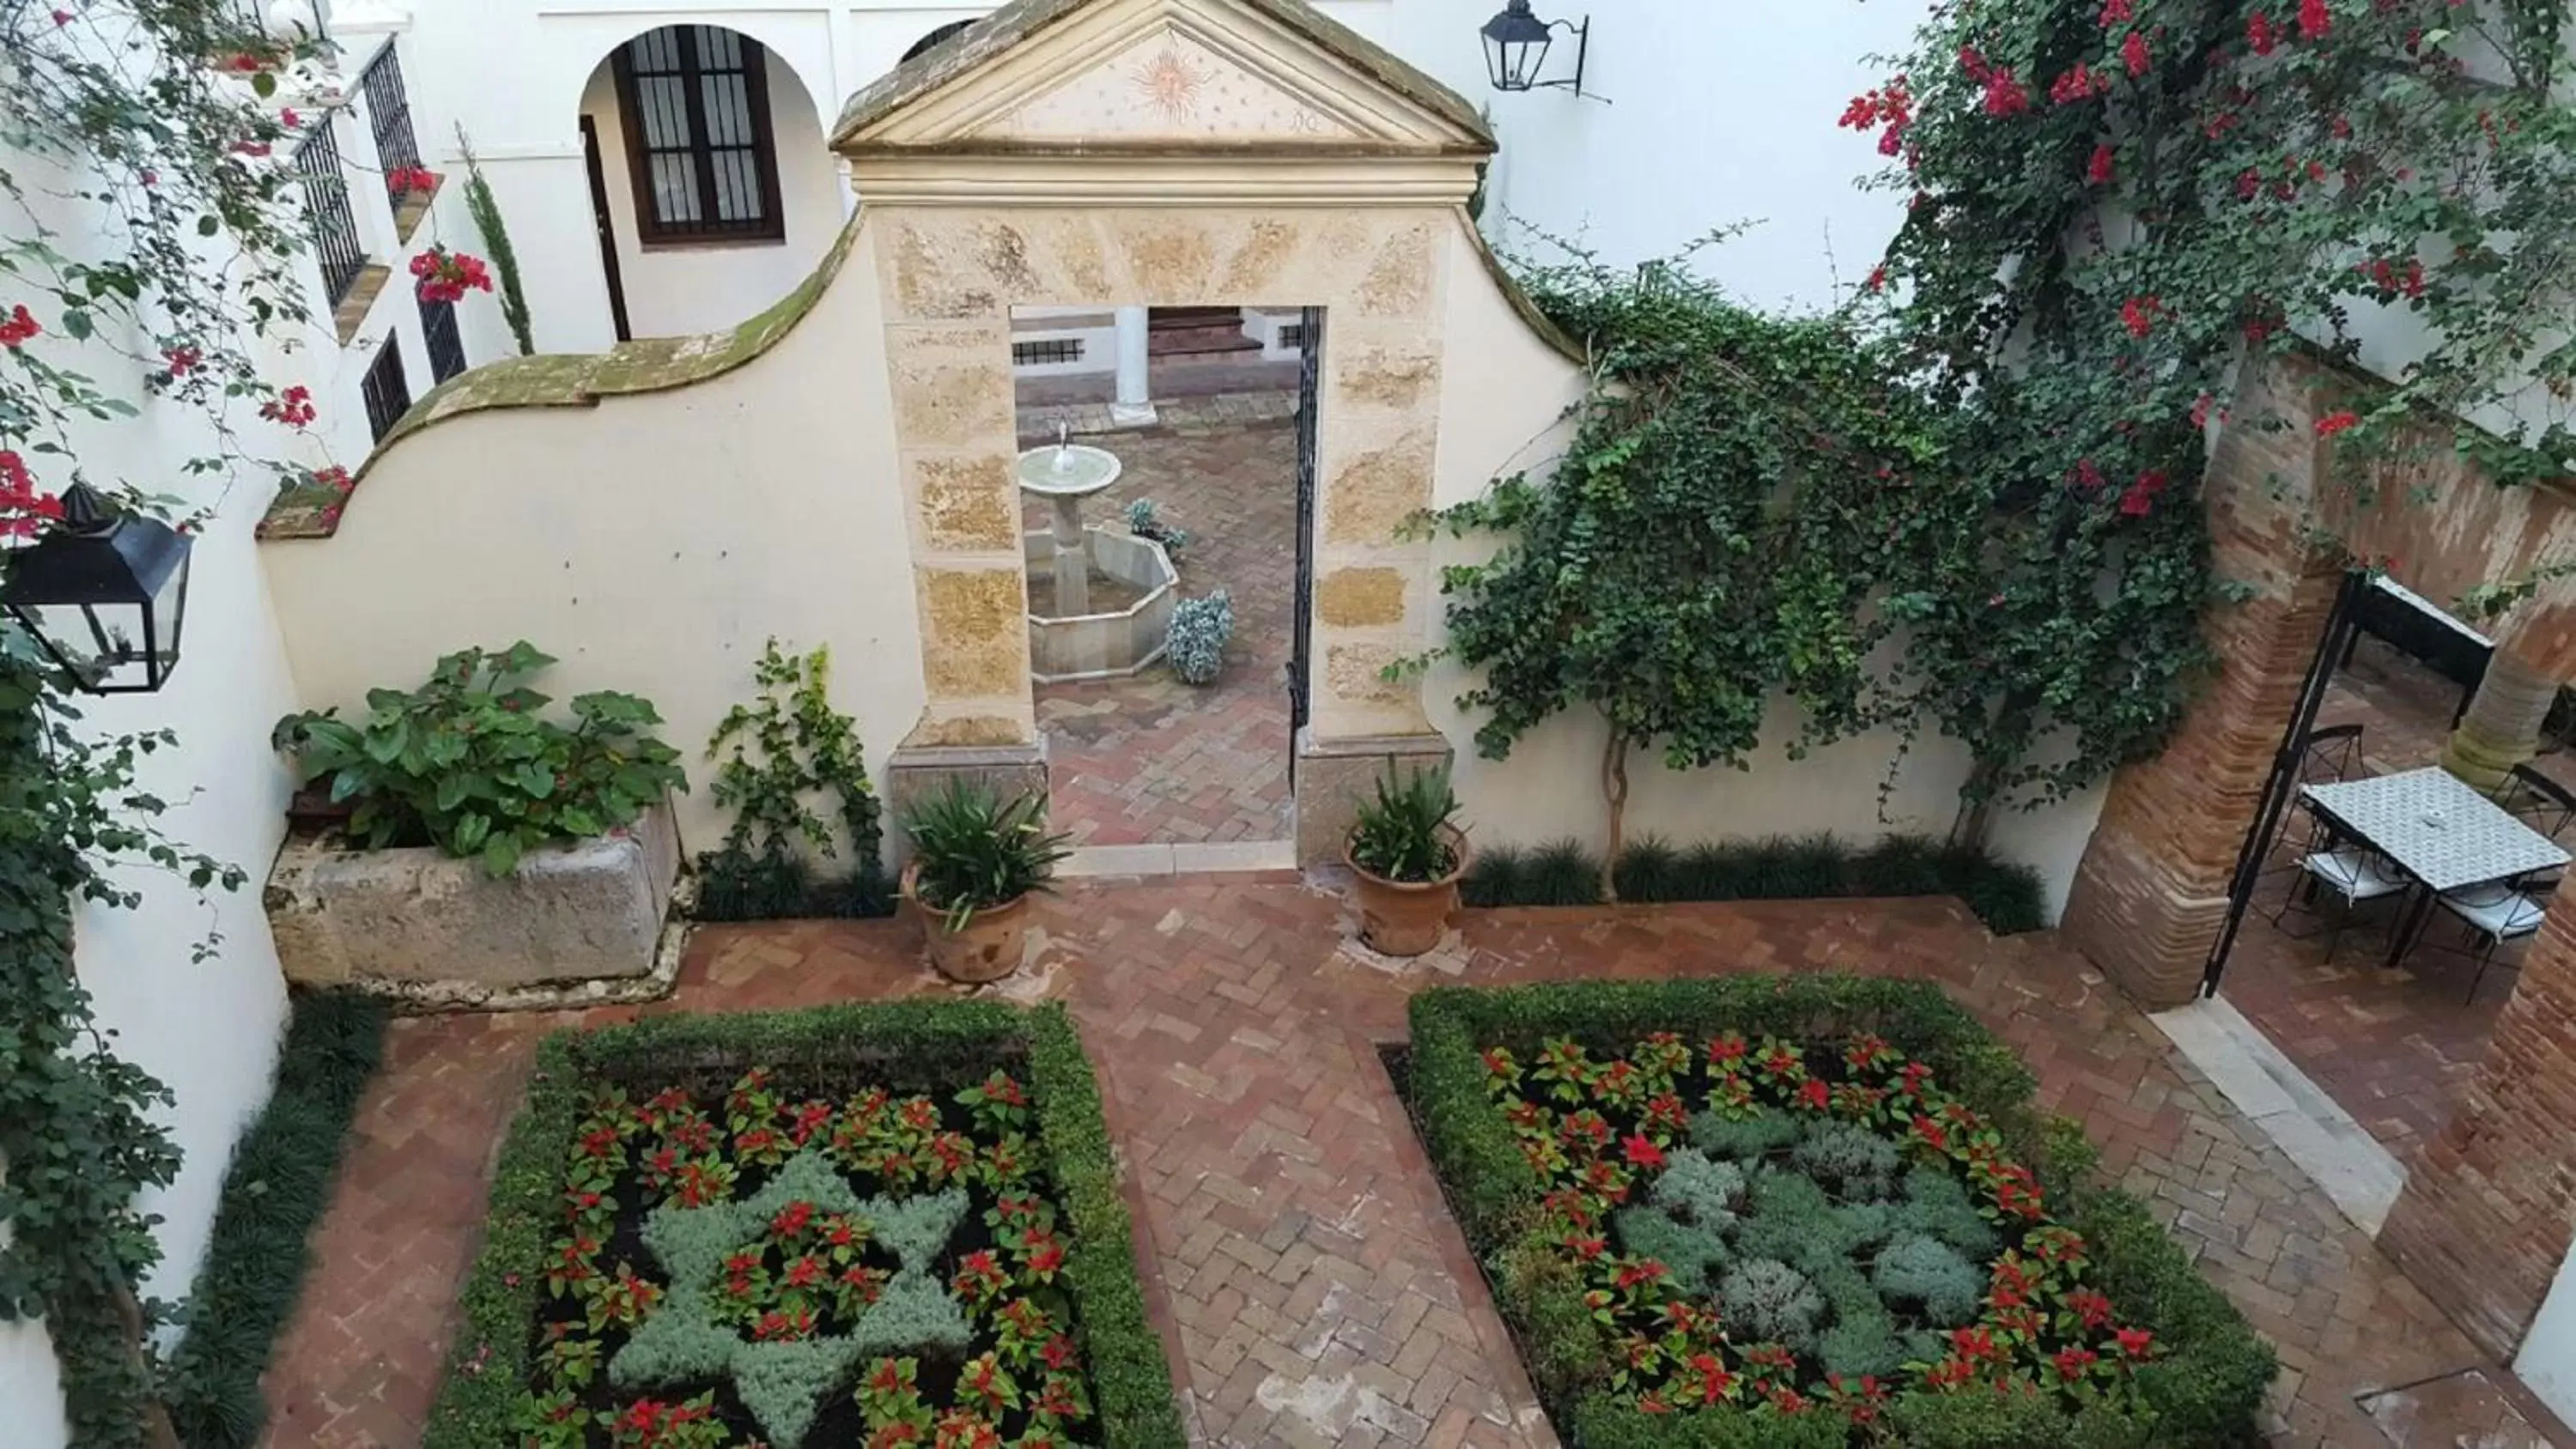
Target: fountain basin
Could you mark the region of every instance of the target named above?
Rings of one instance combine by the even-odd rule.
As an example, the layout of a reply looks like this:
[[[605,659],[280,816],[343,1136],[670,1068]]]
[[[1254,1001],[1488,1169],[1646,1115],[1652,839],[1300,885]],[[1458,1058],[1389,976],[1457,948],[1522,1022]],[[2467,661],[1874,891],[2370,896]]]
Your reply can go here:
[[[1131,676],[1157,664],[1165,651],[1172,612],[1178,601],[1178,571],[1160,543],[1096,527],[1083,528],[1083,553],[1091,568],[1137,591],[1136,603],[1117,610],[1059,618],[1031,611],[1029,619],[1033,681],[1044,684]],[[1044,582],[1060,557],[1056,533],[1041,530],[1024,533],[1024,552],[1035,598],[1046,598],[1051,592]]]

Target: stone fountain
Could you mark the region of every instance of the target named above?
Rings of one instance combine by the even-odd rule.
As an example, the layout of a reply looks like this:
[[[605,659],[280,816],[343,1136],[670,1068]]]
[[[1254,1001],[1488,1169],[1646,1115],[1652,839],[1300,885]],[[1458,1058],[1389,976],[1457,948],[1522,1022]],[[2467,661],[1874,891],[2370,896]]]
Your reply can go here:
[[[1123,471],[1121,459],[1103,448],[1070,442],[1069,429],[1060,423],[1056,444],[1025,450],[1017,461],[1017,481],[1024,492],[1050,500],[1052,528],[1023,535],[1030,571],[1052,573],[1052,610],[1030,612],[1032,677],[1040,684],[1131,675],[1154,664],[1162,655],[1177,594],[1177,572],[1162,544],[1083,523],[1082,501],[1115,485]],[[1089,578],[1093,569],[1138,591],[1136,602],[1122,609],[1093,613]]]

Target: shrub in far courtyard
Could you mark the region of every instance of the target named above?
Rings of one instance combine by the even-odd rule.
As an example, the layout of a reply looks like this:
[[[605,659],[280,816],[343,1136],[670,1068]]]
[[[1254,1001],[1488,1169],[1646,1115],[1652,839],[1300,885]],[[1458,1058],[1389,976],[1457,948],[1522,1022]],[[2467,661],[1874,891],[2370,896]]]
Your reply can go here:
[[[1436,989],[1414,998],[1408,1089],[1434,1162],[1563,1436],[1584,1446],[2221,1445],[2243,1441],[2276,1364],[2271,1350],[2130,1197],[2084,1184],[2092,1154],[2068,1123],[2048,1128],[2031,1112],[2029,1072],[1962,1009],[1925,983],[1828,976],[1744,977],[1657,983],[1573,983],[1503,990]]]
[[[1185,683],[1202,686],[1214,683],[1222,671],[1225,650],[1233,634],[1234,620],[1229,592],[1221,587],[1206,597],[1182,600],[1176,604],[1168,631],[1166,661],[1176,678]]]

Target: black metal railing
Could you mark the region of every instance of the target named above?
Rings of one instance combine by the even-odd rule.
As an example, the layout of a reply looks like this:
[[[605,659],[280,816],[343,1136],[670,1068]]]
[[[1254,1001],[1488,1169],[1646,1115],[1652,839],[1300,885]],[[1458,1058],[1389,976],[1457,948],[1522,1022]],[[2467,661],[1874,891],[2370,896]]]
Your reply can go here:
[[[411,401],[401,357],[398,337],[388,334],[362,379],[361,391],[373,441],[380,442],[409,409]]]
[[[307,219],[330,306],[336,308],[349,292],[367,263],[351,207],[344,167],[328,116],[320,119],[292,156],[304,182]]]
[[[378,164],[385,177],[390,201],[398,210],[407,194],[394,178],[422,165],[395,43],[388,41],[362,73],[361,85],[377,151]]]
[[[435,383],[442,383],[466,370],[468,365],[461,339],[455,305],[451,302],[420,299],[418,303],[423,333]]]

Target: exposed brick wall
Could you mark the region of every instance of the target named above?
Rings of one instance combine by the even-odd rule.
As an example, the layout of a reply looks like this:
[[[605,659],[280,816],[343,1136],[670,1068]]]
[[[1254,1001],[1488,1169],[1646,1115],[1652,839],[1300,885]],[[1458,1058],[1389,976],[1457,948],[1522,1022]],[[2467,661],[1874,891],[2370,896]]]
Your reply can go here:
[[[2070,897],[2064,932],[2139,1001],[2157,1007],[2188,999],[2224,917],[2228,877],[2330,607],[2343,546],[2443,608],[2477,585],[2528,578],[2536,565],[2576,556],[2576,494],[2563,487],[2494,488],[2460,461],[2448,437],[2428,434],[2358,478],[2332,473],[2311,422],[2356,384],[2347,374],[2294,360],[2249,383],[2238,414],[2278,416],[2287,426],[2228,428],[2214,453],[2207,491],[2218,574],[2251,587],[2249,600],[2214,607],[2206,627],[2223,667],[2163,756],[2120,771]],[[2487,1351],[2509,1355],[2526,1331],[2568,1250],[2576,1218],[2576,909],[2559,909],[2543,924],[2457,1114],[2419,1156],[2380,1241]],[[2551,679],[2576,678],[2576,580],[2557,579],[2482,629]]]
[[[2451,1121],[2421,1152],[2380,1236],[2381,1245],[2487,1351],[2508,1356],[2528,1329],[2570,1244],[2576,1212],[2576,910],[2558,909],[2546,917],[2490,1039],[2487,1056],[2463,1094]]]
[[[2231,873],[2332,606],[2341,571],[2337,556],[2310,537],[2302,481],[2314,475],[2312,431],[2268,431],[2244,427],[2225,430],[2212,457],[2207,489],[2216,573],[2251,589],[2250,597],[2214,607],[2204,625],[2220,663],[2216,676],[2161,756],[2119,771],[2074,883],[2063,922],[2065,933],[2143,1005],[2164,1008],[2190,999],[2224,921]],[[2289,414],[2297,405],[2278,399],[2271,405]]]

